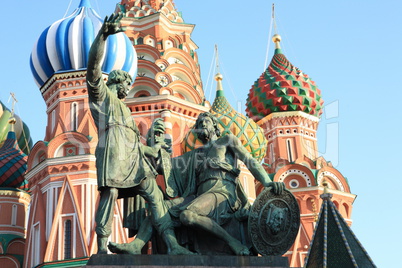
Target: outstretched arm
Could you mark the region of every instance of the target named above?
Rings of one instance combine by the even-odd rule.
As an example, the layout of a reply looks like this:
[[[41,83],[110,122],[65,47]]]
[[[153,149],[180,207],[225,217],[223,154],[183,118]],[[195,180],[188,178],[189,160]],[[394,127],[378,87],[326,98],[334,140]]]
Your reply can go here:
[[[102,74],[101,68],[102,60],[104,53],[105,46],[106,40],[108,36],[125,31],[120,25],[120,21],[123,15],[121,12],[117,14],[113,14],[109,17],[106,16],[105,20],[94,41],[90,48],[87,69],[87,81],[92,82],[92,83],[97,81],[101,78]]]
[[[245,149],[240,140],[233,135],[226,135],[230,139],[229,144],[233,145],[229,147],[236,156],[239,159],[244,163],[255,178],[262,183],[264,187],[272,187],[275,194],[281,194],[285,187],[282,182],[272,182],[268,175],[260,163],[250,155],[250,153]]]

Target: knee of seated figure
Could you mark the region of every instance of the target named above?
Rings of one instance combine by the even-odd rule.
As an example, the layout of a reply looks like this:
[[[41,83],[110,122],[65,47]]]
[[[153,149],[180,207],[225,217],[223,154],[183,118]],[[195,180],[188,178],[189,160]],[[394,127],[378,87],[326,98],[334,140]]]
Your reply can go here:
[[[189,210],[184,210],[180,215],[180,220],[184,225],[189,226],[193,225],[195,223],[197,216],[198,215],[194,212]]]

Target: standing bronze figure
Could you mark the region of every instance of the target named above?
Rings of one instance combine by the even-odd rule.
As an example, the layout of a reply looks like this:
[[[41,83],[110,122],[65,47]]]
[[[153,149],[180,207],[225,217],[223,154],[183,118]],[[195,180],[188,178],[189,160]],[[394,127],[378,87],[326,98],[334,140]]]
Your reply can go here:
[[[97,127],[99,140],[95,151],[98,185],[100,193],[100,200],[96,215],[96,230],[98,246],[98,254],[107,254],[107,240],[111,233],[115,203],[118,198],[125,198],[140,195],[148,202],[152,224],[166,243],[169,254],[190,254],[188,250],[178,245],[174,233],[167,207],[163,200],[163,194],[158,187],[155,178],[157,173],[148,160],[146,156],[157,157],[160,149],[165,144],[159,143],[152,147],[144,146],[139,140],[140,134],[128,108],[123,102],[131,85],[132,79],[128,73],[120,70],[110,72],[107,83],[103,82],[101,67],[106,41],[109,36],[124,31],[120,26],[121,14],[112,15],[106,18],[90,49],[87,72],[87,81],[90,109],[95,123]]]

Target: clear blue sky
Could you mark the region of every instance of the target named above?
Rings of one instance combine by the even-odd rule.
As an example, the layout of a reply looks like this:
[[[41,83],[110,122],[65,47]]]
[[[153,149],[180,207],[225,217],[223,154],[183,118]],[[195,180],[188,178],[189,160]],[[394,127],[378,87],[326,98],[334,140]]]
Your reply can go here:
[[[284,53],[290,61],[313,79],[321,90],[325,103],[325,112],[322,117],[318,133],[320,153],[348,178],[352,192],[357,195],[353,210],[353,230],[378,267],[395,267],[393,261],[397,258],[394,253],[402,251],[401,241],[402,203],[398,193],[402,188],[402,176],[397,167],[402,164],[401,115],[402,86],[401,81],[402,67],[402,2],[397,0],[373,1],[366,0],[342,1],[299,1],[294,0],[276,2],[276,19],[278,32],[282,37],[282,46]],[[264,0],[248,1],[225,1],[207,0],[201,1],[175,0],[177,9],[181,12],[186,23],[196,24],[192,37],[199,47],[198,51],[206,95],[209,100],[213,101],[215,84],[208,80],[215,43],[219,45],[221,66],[227,98],[237,110],[244,113],[246,96],[251,86],[263,71],[269,37],[272,2]],[[79,0],[69,1],[42,0],[38,1],[2,1],[2,33],[0,44],[0,99],[10,108],[12,103],[7,103],[10,91],[15,93],[18,99],[16,111],[29,126],[34,141],[43,139],[46,125],[46,108],[39,90],[33,80],[29,66],[29,57],[34,43],[45,28],[77,7]],[[92,6],[103,17],[114,11],[116,0],[91,0]],[[273,47],[271,42],[268,59],[272,59]]]

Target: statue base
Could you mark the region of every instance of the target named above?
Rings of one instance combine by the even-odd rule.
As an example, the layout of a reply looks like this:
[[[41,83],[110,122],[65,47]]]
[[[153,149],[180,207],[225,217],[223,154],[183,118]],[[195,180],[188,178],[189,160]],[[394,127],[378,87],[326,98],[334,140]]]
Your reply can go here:
[[[230,267],[254,267],[289,268],[288,259],[289,258],[277,256],[266,256],[262,257],[254,256],[243,256],[209,255],[129,255],[123,254],[119,255],[113,254],[96,254],[91,256],[86,266],[82,267],[91,268],[103,268],[120,267],[129,268],[133,267],[140,268],[147,268],[176,267],[187,268],[210,267],[217,267],[221,268]]]

